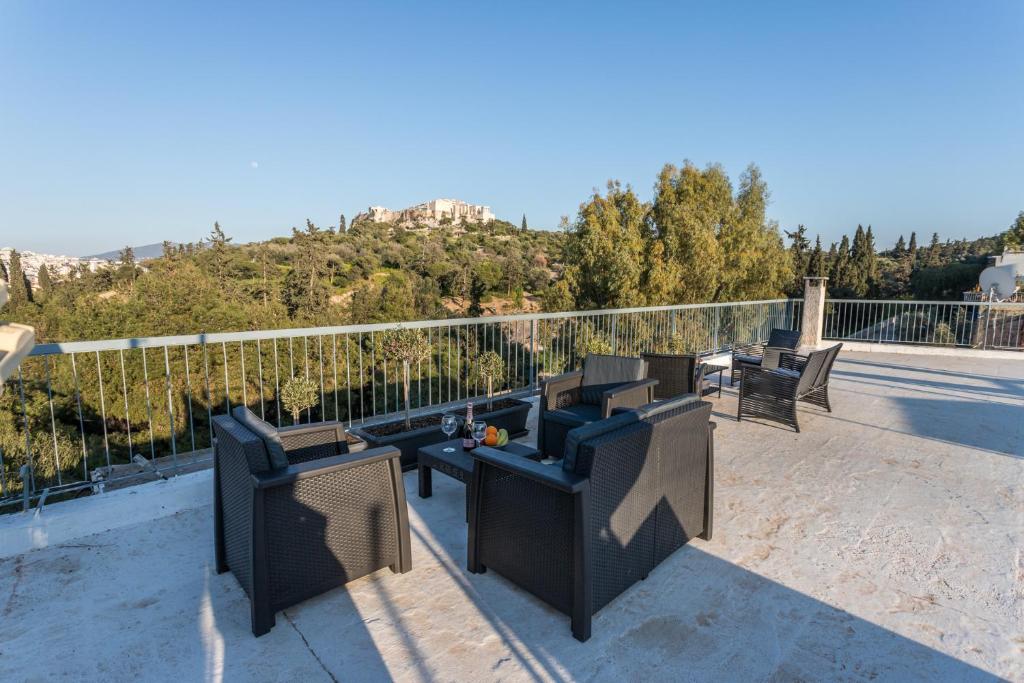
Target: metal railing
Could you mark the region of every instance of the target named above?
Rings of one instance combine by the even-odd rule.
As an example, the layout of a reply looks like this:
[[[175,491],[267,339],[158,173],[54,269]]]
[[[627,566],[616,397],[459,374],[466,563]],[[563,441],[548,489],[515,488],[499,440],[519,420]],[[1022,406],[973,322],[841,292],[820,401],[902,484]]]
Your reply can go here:
[[[1024,303],[912,301],[860,300],[827,299],[823,327],[823,338],[830,339],[888,344],[905,344],[1024,351]]]
[[[42,497],[101,491],[104,485],[141,474],[128,463],[140,463],[150,472],[172,474],[210,459],[212,417],[243,404],[278,427],[293,422],[279,401],[281,384],[298,373],[317,382],[320,404],[303,415],[301,422],[339,420],[349,425],[382,419],[403,409],[400,365],[381,358],[376,344],[382,331],[399,327],[422,329],[431,347],[430,358],[412,368],[410,398],[414,411],[460,402],[480,395],[484,389],[473,371],[474,359],[491,349],[506,360],[506,379],[500,389],[505,394],[534,392],[541,377],[577,368],[587,350],[625,355],[668,350],[708,353],[766,339],[772,327],[799,328],[801,300],[778,300],[735,303],[686,305],[330,327],[255,331],[47,344],[38,344],[0,400],[0,509]]]

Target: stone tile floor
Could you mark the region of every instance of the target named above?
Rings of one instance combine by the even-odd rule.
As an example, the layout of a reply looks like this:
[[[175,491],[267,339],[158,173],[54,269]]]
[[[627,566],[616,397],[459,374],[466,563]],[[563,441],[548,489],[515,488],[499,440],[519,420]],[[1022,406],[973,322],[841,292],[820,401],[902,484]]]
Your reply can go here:
[[[492,573],[472,576],[465,571],[466,539],[461,486],[438,474],[432,499],[417,498],[415,472],[405,475],[413,533],[413,572],[403,575],[381,572],[285,611],[270,634],[255,640],[250,633],[248,600],[231,575],[213,573],[212,509],[206,500],[175,514],[0,560],[0,680],[310,681],[411,680],[1024,680],[1024,362],[872,353],[843,355],[833,372],[833,415],[802,407],[800,435],[769,423],[735,422],[735,389],[716,399],[716,529],[712,542],[694,541],[596,616],[591,640],[581,645],[570,637],[569,620]]]

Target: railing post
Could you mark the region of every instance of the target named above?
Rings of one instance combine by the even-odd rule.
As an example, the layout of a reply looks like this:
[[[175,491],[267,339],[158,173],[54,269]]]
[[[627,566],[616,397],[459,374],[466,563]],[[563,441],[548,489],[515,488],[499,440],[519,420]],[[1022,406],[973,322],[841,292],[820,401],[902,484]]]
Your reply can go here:
[[[529,344],[530,354],[530,362],[529,375],[530,379],[529,383],[531,390],[536,389],[536,384],[537,372],[535,358],[536,318],[532,318],[530,321]]]
[[[805,285],[800,342],[802,346],[818,347],[822,342],[826,292],[828,277],[804,277]]]
[[[612,315],[611,325],[612,347],[612,354],[617,356],[618,350],[618,342],[617,327],[618,313]]]

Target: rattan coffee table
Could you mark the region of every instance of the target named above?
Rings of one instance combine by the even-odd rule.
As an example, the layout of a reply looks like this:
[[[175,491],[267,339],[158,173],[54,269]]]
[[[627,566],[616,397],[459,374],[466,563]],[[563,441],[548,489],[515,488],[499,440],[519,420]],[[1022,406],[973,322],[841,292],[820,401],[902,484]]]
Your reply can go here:
[[[432,471],[439,471],[467,485],[473,473],[474,461],[469,452],[463,450],[461,438],[421,447],[418,451],[418,494],[420,498],[428,498],[432,496]],[[498,450],[535,460],[540,460],[542,456],[538,450],[520,443],[510,442]],[[445,452],[445,448],[453,448],[453,452]],[[468,489],[467,491],[467,520],[468,518]]]

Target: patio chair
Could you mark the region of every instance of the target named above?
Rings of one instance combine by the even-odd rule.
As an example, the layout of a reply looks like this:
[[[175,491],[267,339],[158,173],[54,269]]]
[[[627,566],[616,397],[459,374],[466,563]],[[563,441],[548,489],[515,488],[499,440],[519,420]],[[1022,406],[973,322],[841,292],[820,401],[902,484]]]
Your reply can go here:
[[[547,457],[561,457],[567,432],[572,429],[610,416],[616,407],[637,407],[653,401],[653,388],[659,381],[647,378],[647,363],[643,359],[609,355],[587,354],[582,371],[569,372],[546,380],[542,383],[538,419],[538,449]]]
[[[799,330],[788,330],[776,328],[771,331],[767,342],[738,346],[733,350],[731,381],[734,385],[740,378],[742,368],[746,366],[760,367],[767,359],[769,364],[765,367],[778,367],[778,358],[782,353],[795,351],[799,345],[801,334]]]
[[[712,538],[713,448],[711,404],[691,395],[635,409],[619,410],[612,417],[570,430],[561,465],[546,465],[484,446],[473,451],[475,464],[471,487],[468,551],[468,570],[477,574],[490,569],[571,617],[572,635],[582,642],[590,638],[592,616],[694,537]]]
[[[782,353],[779,358],[779,367],[766,367],[744,366],[742,370],[737,417],[738,422],[745,416],[761,418],[779,422],[793,427],[796,432],[800,432],[796,408],[799,401],[811,403],[832,412],[828,395],[828,386],[831,369],[843,344],[836,345],[804,356],[793,353]]]
[[[658,384],[653,387],[653,398],[658,401],[685,394],[693,393],[701,395],[704,387],[703,366],[697,354],[641,353],[641,357],[648,365],[647,378],[658,379]]]
[[[410,538],[404,486],[401,479],[400,452],[391,446],[348,453],[344,438],[327,437],[338,433],[333,424],[278,431],[244,409],[236,412],[241,420],[227,415],[215,416],[214,480],[216,572],[232,571],[250,599],[252,630],[257,637],[266,633],[274,626],[276,612],[385,567],[399,574],[411,570]]]

